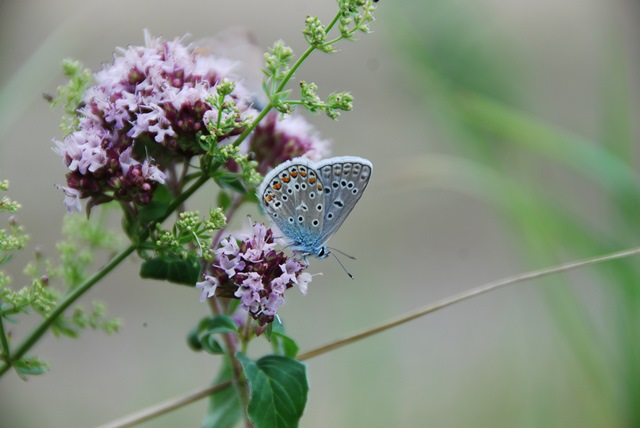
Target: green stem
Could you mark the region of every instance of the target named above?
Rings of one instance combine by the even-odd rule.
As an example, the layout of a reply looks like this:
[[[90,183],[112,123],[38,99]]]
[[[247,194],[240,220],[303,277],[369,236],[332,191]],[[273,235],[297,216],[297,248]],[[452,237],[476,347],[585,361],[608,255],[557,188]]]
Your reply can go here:
[[[7,362],[10,355],[10,350],[4,327],[2,318],[0,315],[0,344],[2,347],[2,351],[0,355],[5,356],[6,356],[7,360]]]
[[[306,59],[306,58],[317,48],[313,46],[309,46],[305,52],[301,55],[291,68],[278,87],[275,93],[280,93],[291,79],[296,71]],[[271,102],[268,106],[272,106]]]
[[[69,293],[56,307],[26,338],[11,355],[7,355],[6,363],[0,366],[0,376],[7,372],[14,362],[19,360],[28,352],[50,327],[58,316],[59,316],[81,296],[116,267],[137,248],[137,245],[132,243],[113,258],[101,269]],[[176,198],[168,207],[164,215],[152,224],[140,235],[139,242],[142,243],[149,237],[149,231],[154,229],[156,223],[160,223],[167,219],[175,210],[204,184],[210,177],[203,175],[183,193]]]
[[[127,257],[143,242],[149,237],[149,231],[153,229],[157,223],[161,223],[165,220],[209,179],[209,175],[202,175],[198,180],[172,202],[163,216],[151,224],[140,236],[138,242],[130,245],[118,254],[106,265],[92,276],[86,280],[65,297],[63,301],[44,319],[18,347],[12,355],[7,354],[6,363],[0,366],[0,376],[7,372],[14,362],[20,359],[31,349],[50,327],[56,319],[60,315],[81,296],[116,267]],[[246,139],[273,107],[271,101],[260,113],[248,128],[234,141],[233,145],[238,146]],[[306,59],[316,48],[311,45],[298,59],[289,71],[278,88],[277,92],[282,91],[295,72]],[[341,15],[340,11],[327,27],[327,32],[336,24]],[[8,345],[3,329],[0,333],[3,347],[8,351]]]
[[[328,33],[338,21],[342,15],[342,13],[343,12],[339,11],[338,12],[331,22],[328,24],[325,31]]]
[[[239,146],[251,133],[268,113],[273,107],[273,104],[270,102],[259,114],[256,118],[251,124],[233,143],[234,146]]]
[[[56,307],[35,329],[12,354],[8,356],[6,364],[0,367],[0,376],[7,372],[14,362],[22,358],[44,334],[55,320],[59,316],[73,303],[96,283],[104,277],[124,260],[129,255],[135,250],[135,246],[132,244],[116,255],[110,262],[66,296]]]

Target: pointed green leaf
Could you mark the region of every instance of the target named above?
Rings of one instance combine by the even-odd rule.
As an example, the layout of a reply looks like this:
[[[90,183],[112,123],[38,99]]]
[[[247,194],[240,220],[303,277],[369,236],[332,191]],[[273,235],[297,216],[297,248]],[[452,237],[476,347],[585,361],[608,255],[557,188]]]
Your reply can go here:
[[[143,223],[149,223],[162,217],[166,212],[172,200],[172,196],[167,187],[163,185],[160,185],[154,190],[152,199],[149,203],[140,207],[138,213],[138,219]]]
[[[203,350],[211,354],[218,355],[225,354],[225,349],[221,343],[212,335],[208,335],[203,337],[200,342]]]
[[[295,340],[285,334],[285,327],[277,323],[269,323],[270,328],[267,329],[267,337],[271,344],[275,354],[293,358],[297,355],[299,348]]]
[[[241,175],[224,171],[217,171],[213,176],[214,179],[219,186],[223,188],[228,188],[243,194],[247,192],[243,184]]]
[[[204,350],[213,354],[223,354],[225,351],[222,345],[215,336],[216,334],[233,333],[237,333],[237,326],[231,317],[224,315],[215,315],[215,316],[204,318],[199,323],[189,334],[187,339],[190,347],[196,351]]]
[[[176,283],[194,286],[196,282],[200,279],[200,274],[201,268],[199,260],[194,256],[190,256],[185,259],[171,256],[159,256],[144,261],[141,266],[140,275],[143,278],[165,280]]]
[[[255,362],[239,352],[236,356],[242,365],[250,388],[250,399],[248,409],[249,417],[256,428],[296,428],[305,408],[308,392],[308,385],[306,375],[306,366],[298,361],[287,357],[272,355],[264,357]]]
[[[48,372],[49,368],[49,364],[39,359],[36,357],[25,357],[12,364],[16,370],[19,377],[24,380],[27,380],[27,376],[39,375]]]
[[[230,206],[232,202],[232,199],[228,192],[221,190],[218,194],[217,199],[217,203],[218,207],[222,208],[222,210],[226,212]]]

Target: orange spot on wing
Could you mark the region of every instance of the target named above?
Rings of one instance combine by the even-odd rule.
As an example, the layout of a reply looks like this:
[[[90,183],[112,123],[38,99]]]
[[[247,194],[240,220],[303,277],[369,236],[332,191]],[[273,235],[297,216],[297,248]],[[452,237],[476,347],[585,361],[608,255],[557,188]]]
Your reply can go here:
[[[306,177],[307,176],[307,172],[305,171],[300,170],[302,171],[299,172],[302,177]]]
[[[322,191],[323,190],[323,186],[320,184],[318,184],[317,187],[318,191]]]
[[[277,191],[281,189],[282,185],[280,182],[275,182],[277,183],[272,184],[272,188]]]
[[[314,177],[310,177],[309,179],[309,183],[312,184],[314,184],[316,182],[316,178]]]
[[[264,197],[266,198],[264,198],[267,203],[271,202],[271,201],[274,197],[273,193],[268,195]]]
[[[288,175],[281,177],[282,181],[286,183],[289,183],[291,179],[292,178]]]
[[[298,172],[296,171],[291,171],[290,175],[294,178],[296,178],[298,174]]]

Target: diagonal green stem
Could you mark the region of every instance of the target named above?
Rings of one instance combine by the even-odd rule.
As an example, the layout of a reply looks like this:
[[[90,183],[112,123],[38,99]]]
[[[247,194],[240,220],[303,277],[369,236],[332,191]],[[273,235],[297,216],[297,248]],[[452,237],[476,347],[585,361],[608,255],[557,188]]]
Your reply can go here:
[[[59,316],[80,297],[94,285],[108,274],[133,252],[137,248],[135,244],[131,244],[109,261],[106,265],[93,275],[87,279],[64,298],[53,310],[27,337],[15,350],[12,354],[8,354],[6,361],[0,368],[0,376],[7,372],[14,362],[19,360],[31,349],[50,327],[58,316]],[[204,174],[184,192],[177,197],[168,207],[167,210],[163,216],[151,224],[139,237],[139,243],[144,242],[149,236],[149,231],[154,229],[156,223],[161,223],[165,220],[185,201],[190,197],[203,185],[208,181],[209,177]]]
[[[0,355],[5,356],[8,358],[10,355],[10,350],[9,345],[5,331],[2,318],[0,315],[0,345],[1,347],[0,352],[1,350]]]
[[[7,372],[14,362],[23,357],[44,334],[49,328],[58,316],[59,316],[73,303],[96,283],[100,280],[123,261],[128,256],[135,250],[135,246],[132,244],[116,255],[110,262],[66,296],[45,319],[41,322],[12,354],[8,356],[7,361],[4,365],[0,367],[0,376]]]

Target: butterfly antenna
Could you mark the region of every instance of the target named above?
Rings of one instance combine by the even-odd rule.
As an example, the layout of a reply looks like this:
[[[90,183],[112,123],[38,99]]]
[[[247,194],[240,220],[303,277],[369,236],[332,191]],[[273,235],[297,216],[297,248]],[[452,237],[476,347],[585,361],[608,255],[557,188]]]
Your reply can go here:
[[[348,276],[352,279],[354,278],[352,274],[347,270],[339,258],[331,251],[329,251],[329,254],[333,255],[336,260],[337,260],[339,264]],[[346,256],[351,257],[339,251],[337,251]]]
[[[331,247],[326,247],[329,249],[333,251],[335,251],[353,260],[357,260],[357,258],[346,253],[338,249]]]
[[[276,312],[275,317],[280,326],[284,325],[283,324],[280,318]]]

